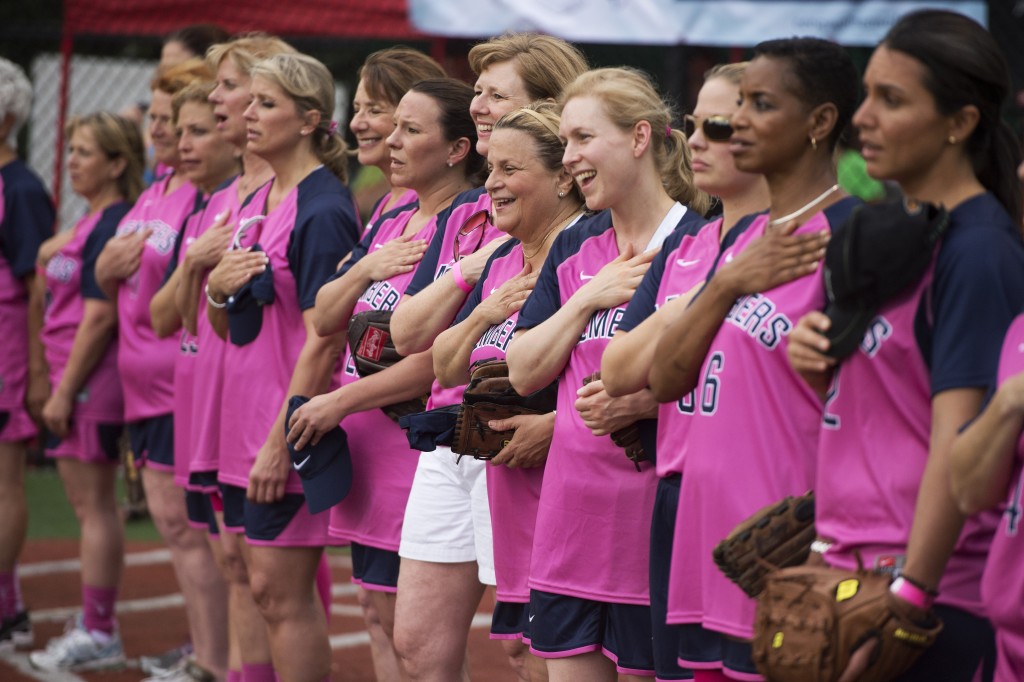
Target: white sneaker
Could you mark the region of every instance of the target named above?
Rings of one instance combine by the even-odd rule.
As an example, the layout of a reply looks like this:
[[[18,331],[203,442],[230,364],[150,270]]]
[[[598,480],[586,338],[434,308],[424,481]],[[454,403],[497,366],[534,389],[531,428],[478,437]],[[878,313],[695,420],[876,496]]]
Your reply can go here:
[[[155,675],[145,679],[141,682],[216,682],[215,676],[210,672],[206,670],[190,659],[184,659],[181,665],[176,668],[159,675]]]
[[[29,654],[30,663],[37,669],[49,671],[70,671],[74,672],[106,669],[120,667],[126,662],[119,632],[115,631],[108,642],[100,643],[85,629],[80,614],[65,625],[64,634],[49,641],[45,650],[36,651]]]

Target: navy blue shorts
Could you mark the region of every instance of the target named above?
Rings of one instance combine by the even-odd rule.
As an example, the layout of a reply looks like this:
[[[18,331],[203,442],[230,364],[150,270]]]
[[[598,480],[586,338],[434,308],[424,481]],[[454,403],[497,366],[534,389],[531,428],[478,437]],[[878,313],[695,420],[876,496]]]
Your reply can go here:
[[[667,624],[667,605],[670,568],[681,480],[679,474],[659,479],[654,506],[651,531],[650,554],[650,590],[654,661],[658,680],[685,680],[693,678],[693,671],[678,664],[679,626]]]
[[[305,495],[298,493],[286,493],[282,499],[269,504],[259,504],[250,502],[246,497],[246,489],[222,483],[221,489],[224,505],[224,525],[226,529],[236,533],[243,532],[247,539],[260,542],[270,542],[275,540],[289,525],[306,503]]]
[[[184,491],[188,522],[191,527],[199,529],[207,529],[210,534],[214,536],[219,535],[219,529],[209,494],[190,490]]]
[[[399,572],[400,559],[397,551],[392,551],[366,546],[352,541],[351,550],[353,581],[368,590],[394,593],[397,589],[397,583]]]
[[[646,606],[607,603],[535,590],[531,590],[529,632],[531,653],[546,659],[563,658],[598,650],[615,662],[619,673],[650,676],[654,674],[650,608]]]
[[[763,680],[752,660],[752,648],[750,643],[726,636],[718,632],[706,629],[699,624],[679,624],[679,664],[694,669],[726,669],[737,675],[739,679]]]
[[[217,471],[205,471],[201,472],[191,472],[186,489],[210,493],[211,492],[219,492],[220,487],[217,478]]]
[[[228,484],[220,483],[220,490],[223,503],[223,523],[225,530],[237,534],[245,532],[245,511],[246,489]]]
[[[513,639],[521,639],[528,644],[530,640],[529,627],[530,604],[524,603],[497,601],[493,612],[490,633],[490,638],[498,640]]]
[[[935,614],[943,623],[943,629],[932,646],[928,648],[907,672],[898,678],[899,682],[930,682],[937,679],[946,682],[970,682],[980,666],[983,671],[982,682],[989,682],[993,679],[996,656],[995,636],[991,625],[987,619],[981,618],[961,609],[937,604],[933,609]]]
[[[137,467],[147,466],[160,471],[174,472],[174,427],[172,414],[167,414],[127,423],[130,444],[133,454],[135,463]]]

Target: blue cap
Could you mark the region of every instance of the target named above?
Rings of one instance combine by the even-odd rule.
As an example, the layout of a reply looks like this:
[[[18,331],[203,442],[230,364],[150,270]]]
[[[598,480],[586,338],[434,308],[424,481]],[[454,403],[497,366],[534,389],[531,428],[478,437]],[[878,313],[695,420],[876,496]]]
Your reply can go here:
[[[342,501],[347,496],[352,484],[352,465],[345,431],[338,426],[323,435],[316,445],[308,444],[300,451],[296,451],[290,442],[288,448],[293,467],[299,475],[310,513],[315,514],[326,510]],[[289,398],[285,423],[286,436],[292,415],[297,409],[310,400],[306,396],[294,395]]]
[[[247,281],[227,302],[227,309],[230,341],[239,347],[254,341],[261,331],[263,316],[263,306],[273,304],[275,297],[272,268],[268,261],[265,271]],[[252,251],[262,251],[261,247],[257,244],[252,247]]]
[[[399,426],[406,431],[407,439],[411,448],[425,452],[434,451],[438,445],[451,446],[459,414],[462,408],[461,402],[459,404],[437,408],[428,411],[404,415],[399,418]]]

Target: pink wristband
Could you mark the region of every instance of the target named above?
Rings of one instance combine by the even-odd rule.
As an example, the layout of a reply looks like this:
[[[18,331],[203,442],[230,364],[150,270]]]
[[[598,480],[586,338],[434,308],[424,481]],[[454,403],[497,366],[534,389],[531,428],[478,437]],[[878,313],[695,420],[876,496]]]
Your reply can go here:
[[[457,261],[453,266],[451,270],[456,286],[465,293],[469,293],[473,290],[473,286],[467,283],[463,277],[461,271],[461,261]]]
[[[931,608],[934,598],[926,592],[910,582],[900,575],[893,582],[890,587],[890,591],[896,596],[914,606],[923,610],[928,610]]]

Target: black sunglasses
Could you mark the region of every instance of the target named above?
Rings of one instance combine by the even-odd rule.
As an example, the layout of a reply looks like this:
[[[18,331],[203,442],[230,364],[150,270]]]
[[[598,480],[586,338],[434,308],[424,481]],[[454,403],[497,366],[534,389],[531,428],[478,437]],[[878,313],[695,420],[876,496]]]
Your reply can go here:
[[[692,115],[684,115],[684,131],[688,139],[695,133],[698,125],[700,126],[706,139],[715,142],[728,142],[733,132],[733,128],[730,121],[729,117],[722,115],[715,115],[700,119]]]
[[[454,261],[458,262],[462,256],[474,253],[480,245],[482,241],[484,232],[484,227],[489,223],[489,212],[485,210],[481,210],[474,213],[466,220],[456,234],[454,242]],[[471,247],[462,240],[471,235],[474,235],[473,239],[467,241],[473,245]]]

